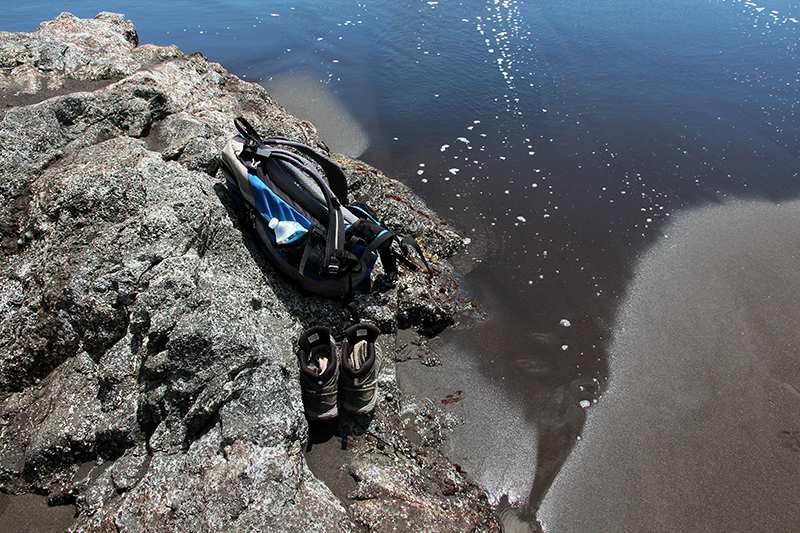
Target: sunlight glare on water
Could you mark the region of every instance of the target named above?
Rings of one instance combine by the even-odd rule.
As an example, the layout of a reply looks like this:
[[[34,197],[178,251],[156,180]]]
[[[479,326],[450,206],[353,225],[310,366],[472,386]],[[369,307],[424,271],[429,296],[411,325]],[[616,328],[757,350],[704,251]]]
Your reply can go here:
[[[492,485],[491,459],[477,465],[470,474],[490,486],[518,495],[528,492],[534,509],[582,433],[584,417],[600,404],[608,375],[608,350],[612,326],[638,262],[651,248],[668,243],[671,220],[688,209],[743,198],[779,203],[797,197],[800,147],[798,48],[800,6],[788,0],[610,0],[538,3],[530,0],[397,1],[379,0],[238,2],[101,2],[84,0],[68,6],[77,16],[90,17],[103,10],[123,12],[136,24],[141,43],[176,44],[185,52],[199,51],[246,80],[262,83],[284,79],[309,79],[343,107],[348,132],[361,130],[357,149],[342,148],[407,184],[463,235],[466,248],[455,260],[464,289],[481,305],[487,319],[441,337],[444,371],[456,379],[478,373],[514,405],[498,404],[524,429],[513,441],[515,457],[536,457],[535,478]],[[61,6],[0,3],[0,30],[33,31],[41,20],[56,17]],[[322,125],[325,119],[300,99],[296,113]],[[466,438],[453,456],[477,457]],[[324,136],[333,148],[340,141],[336,123]],[[418,380],[435,397],[433,377]],[[458,406],[467,418],[484,414]]]

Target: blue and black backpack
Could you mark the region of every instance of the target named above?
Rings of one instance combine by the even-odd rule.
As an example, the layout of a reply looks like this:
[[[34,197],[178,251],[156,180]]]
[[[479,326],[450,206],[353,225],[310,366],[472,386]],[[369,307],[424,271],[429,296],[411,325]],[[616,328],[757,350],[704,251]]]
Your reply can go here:
[[[379,255],[387,276],[397,277],[397,259],[412,267],[417,267],[405,258],[409,246],[415,249],[429,274],[430,270],[417,242],[391,231],[380,221],[374,210],[361,202],[349,203],[346,176],[341,167],[329,157],[304,144],[280,137],[262,139],[252,125],[240,116],[233,122],[240,133],[228,141],[219,159],[229,193],[247,228],[253,230],[256,240],[271,261],[303,288],[318,295],[329,297],[344,297],[347,303],[351,303],[355,287],[369,287],[370,275]]]

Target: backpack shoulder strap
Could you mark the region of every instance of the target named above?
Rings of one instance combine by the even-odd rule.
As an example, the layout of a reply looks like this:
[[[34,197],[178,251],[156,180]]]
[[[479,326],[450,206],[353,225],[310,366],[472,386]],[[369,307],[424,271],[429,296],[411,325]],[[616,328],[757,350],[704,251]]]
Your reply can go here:
[[[240,116],[234,120],[234,125],[245,140],[258,144],[278,144],[292,147],[315,161],[323,170],[327,178],[328,183],[331,190],[343,206],[348,204],[347,180],[342,169],[335,161],[318,151],[307,145],[281,137],[273,137],[266,139],[262,139],[256,130],[245,118]]]
[[[291,147],[296,149],[319,164],[326,176],[331,190],[337,198],[341,205],[347,205],[348,192],[347,185],[347,181],[343,170],[337,163],[327,156],[307,145],[294,141],[279,137],[272,137],[263,141],[268,144],[277,144]]]
[[[244,117],[241,116],[234,119],[234,125],[245,140],[257,143],[262,142],[258,133],[255,129]]]

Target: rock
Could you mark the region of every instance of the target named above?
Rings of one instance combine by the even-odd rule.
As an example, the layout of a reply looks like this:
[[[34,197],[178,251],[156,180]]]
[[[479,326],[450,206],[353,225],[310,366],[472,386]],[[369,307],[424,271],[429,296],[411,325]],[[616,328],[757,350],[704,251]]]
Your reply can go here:
[[[134,532],[169,531],[266,531],[285,532],[308,531],[356,531],[345,510],[325,485],[318,481],[297,457],[296,452],[283,446],[264,446],[246,441],[235,441],[220,448],[220,436],[218,426],[192,444],[185,454],[155,455],[150,462],[146,476],[108,513],[97,512],[79,528],[83,531],[106,531],[110,528]]]
[[[405,420],[399,413],[417,405],[398,391],[390,355],[380,380],[381,400],[371,431],[382,436],[367,443],[349,468],[360,481],[356,500],[346,505],[308,469],[302,451],[310,436],[302,408],[293,343],[311,325],[326,325],[340,336],[350,317],[339,303],[305,294],[269,265],[249,235],[241,231],[218,172],[216,156],[233,132],[233,118],[243,113],[263,134],[287,136],[326,151],[312,124],[290,116],[258,85],[244,82],[198,54],[186,56],[175,47],[138,46],[137,29],[121,15],[102,13],[94,19],[79,19],[65,12],[31,34],[0,34],[0,187],[0,491],[46,495],[51,505],[76,504],[74,531],[260,530],[275,531],[379,531],[386,524],[429,531],[499,531],[485,497],[436,451],[439,432],[434,416]],[[383,275],[380,292],[356,295],[358,309],[390,338],[399,326],[433,336],[446,327],[462,304],[447,258],[462,244],[454,232],[405,187],[358,160],[339,158],[350,180],[351,195],[374,206],[391,227],[418,240],[434,270],[430,277],[403,267],[397,283]],[[340,432],[364,436],[360,422],[342,418]],[[414,450],[409,435],[416,435],[423,448]]]

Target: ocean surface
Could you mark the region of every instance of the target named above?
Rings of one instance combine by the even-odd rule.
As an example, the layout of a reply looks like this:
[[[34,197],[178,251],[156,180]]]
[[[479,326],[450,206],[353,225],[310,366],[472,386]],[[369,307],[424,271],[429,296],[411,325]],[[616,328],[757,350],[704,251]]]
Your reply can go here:
[[[242,78],[263,84],[291,113],[312,120],[331,149],[362,159],[405,183],[463,234],[469,244],[457,260],[461,285],[482,307],[486,318],[445,333],[434,345],[442,366],[400,365],[401,384],[410,392],[459,401],[441,404],[462,420],[448,445],[451,457],[484,486],[493,502],[506,495],[528,519],[537,511],[546,531],[720,530],[713,517],[730,510],[733,480],[704,480],[723,495],[690,512],[699,522],[638,523],[620,512],[601,523],[564,521],[563,501],[582,506],[607,487],[647,477],[660,489],[696,500],[704,484],[692,477],[697,465],[672,478],[657,473],[670,454],[642,446],[641,469],[621,478],[586,468],[590,433],[597,443],[639,428],[626,442],[638,442],[644,428],[702,386],[687,389],[687,378],[651,351],[668,345],[720,391],[742,379],[729,368],[738,368],[707,347],[729,334],[714,328],[694,345],[687,340],[705,325],[743,309],[739,299],[697,314],[694,322],[669,322],[679,309],[703,309],[700,287],[713,287],[719,271],[756,269],[746,303],[800,292],[791,279],[776,293],[758,292],[777,275],[760,263],[713,263],[721,256],[753,257],[756,240],[716,249],[730,234],[741,235],[799,196],[800,2],[775,0],[438,0],[413,0],[140,1],[0,2],[0,31],[30,31],[65,10],[86,18],[104,10],[124,13],[136,25],[141,43],[176,44],[186,53],[198,51]],[[669,261],[651,262],[706,238],[712,254],[695,260],[685,279],[707,279],[681,300],[682,279],[661,271],[662,284],[638,292],[643,274]],[[656,410],[616,418],[610,391],[631,391],[654,376],[682,396],[630,400],[655,403]],[[800,427],[795,416],[780,414],[775,425],[791,455],[768,463],[779,471],[800,472]],[[778,374],[789,404],[800,404],[798,348],[785,344],[766,353],[789,357]],[[800,514],[796,504],[768,494],[772,531],[792,531]],[[730,215],[745,226],[722,225],[715,234],[692,237],[707,224],[697,213],[741,205],[747,215]],[[800,266],[792,239],[781,249],[786,273]],[[774,443],[728,436],[730,447],[770,448]],[[762,240],[793,232],[794,225],[777,223],[764,229]],[[567,473],[572,484],[585,479],[581,502],[564,493]],[[744,520],[725,526],[727,532],[759,527]],[[652,512],[649,499],[635,509],[640,517]],[[722,437],[720,427],[703,426],[709,438]],[[685,514],[688,507],[678,499],[674,515]],[[792,308],[774,315],[790,321]],[[770,480],[763,464],[751,466]],[[708,401],[725,406],[730,397]],[[666,300],[674,305],[654,314]]]

